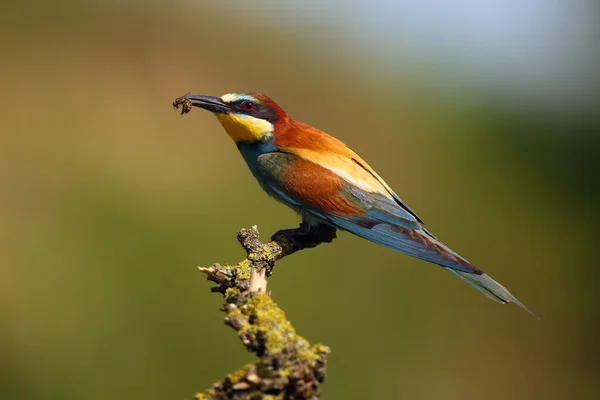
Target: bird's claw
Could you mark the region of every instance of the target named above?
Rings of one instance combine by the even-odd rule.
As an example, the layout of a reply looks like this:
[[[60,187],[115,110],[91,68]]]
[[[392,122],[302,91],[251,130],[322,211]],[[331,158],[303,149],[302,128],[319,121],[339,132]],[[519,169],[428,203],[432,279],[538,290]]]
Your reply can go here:
[[[271,240],[275,240],[275,238],[279,236],[290,237],[294,237],[308,235],[311,231],[311,226],[307,223],[303,221],[298,228],[285,229],[279,230],[271,236]]]
[[[271,240],[276,241],[276,238],[281,236],[310,243],[312,241],[329,243],[336,238],[336,229],[328,225],[323,224],[315,225],[311,225],[303,221],[298,228],[280,230],[271,236]]]

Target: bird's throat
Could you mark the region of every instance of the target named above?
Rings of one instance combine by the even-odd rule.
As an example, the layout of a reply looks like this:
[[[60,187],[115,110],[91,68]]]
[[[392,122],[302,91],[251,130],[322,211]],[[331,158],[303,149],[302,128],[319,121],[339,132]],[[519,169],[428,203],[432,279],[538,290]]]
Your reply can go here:
[[[215,115],[218,119],[230,137],[237,143],[253,143],[262,141],[266,135],[271,135],[274,128],[273,124],[265,120],[242,114],[228,113],[230,114],[215,113]]]

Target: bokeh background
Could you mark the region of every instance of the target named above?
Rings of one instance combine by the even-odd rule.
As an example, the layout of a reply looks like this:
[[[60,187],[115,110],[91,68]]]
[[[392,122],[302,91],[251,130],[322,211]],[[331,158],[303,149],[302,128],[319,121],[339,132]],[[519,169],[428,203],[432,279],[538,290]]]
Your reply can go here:
[[[332,349],[323,399],[600,399],[599,291],[600,99],[600,8],[595,1],[557,2],[544,0],[454,1],[180,1],[157,2],[9,1],[0,4],[0,398],[4,399],[186,399],[251,360],[218,310],[222,302],[195,266],[239,261],[244,256],[234,237],[239,228],[257,224],[266,237],[279,228],[295,227],[298,217],[263,194],[215,118],[197,110],[183,118],[170,107],[173,99],[188,92],[214,95],[251,90],[269,94],[297,119],[327,131],[357,150],[423,219],[437,236],[504,284],[543,319],[538,322],[514,306],[499,306],[439,268],[341,233],[335,243],[297,254],[281,262],[269,284],[274,296],[301,334]]]

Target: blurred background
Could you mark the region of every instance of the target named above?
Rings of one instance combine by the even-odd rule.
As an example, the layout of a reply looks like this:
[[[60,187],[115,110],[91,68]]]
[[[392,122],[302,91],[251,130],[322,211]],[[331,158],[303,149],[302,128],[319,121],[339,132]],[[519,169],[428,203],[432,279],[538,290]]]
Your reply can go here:
[[[339,137],[366,159],[444,242],[495,277],[543,319],[538,322],[514,306],[499,306],[441,269],[342,233],[334,243],[302,252],[279,263],[269,287],[301,335],[331,347],[328,379],[323,387],[323,399],[600,399],[598,203],[600,199],[600,8],[595,1],[561,2],[542,0],[368,1],[172,1],[164,2],[7,1],[0,6],[0,398],[4,399],[186,399],[252,360],[232,331],[222,324],[221,301],[195,266],[238,262],[244,255],[235,238],[237,230],[257,223],[265,238],[278,229],[297,226],[297,215],[264,195],[215,118],[196,109],[183,119],[170,106],[174,98],[188,92],[213,95],[254,90],[270,95],[293,117]]]

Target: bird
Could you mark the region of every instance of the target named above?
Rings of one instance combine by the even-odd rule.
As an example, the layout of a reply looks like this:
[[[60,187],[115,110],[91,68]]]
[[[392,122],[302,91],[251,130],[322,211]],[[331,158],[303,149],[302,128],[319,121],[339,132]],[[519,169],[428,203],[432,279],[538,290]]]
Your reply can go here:
[[[250,92],[246,93],[229,93],[220,97],[204,95],[188,94],[177,99],[173,104],[175,108],[183,104],[182,115],[190,111],[192,106],[212,112],[235,143],[252,174],[267,194],[299,213],[303,219],[300,228],[285,231],[290,234],[307,234],[323,228],[333,233],[337,230],[349,232],[367,240],[431,263],[436,264],[468,283],[491,299],[502,304],[514,303],[536,318],[540,319],[498,282],[445,245],[426,229],[423,221],[360,156],[335,137],[306,124],[293,119],[271,98],[262,94]]]

